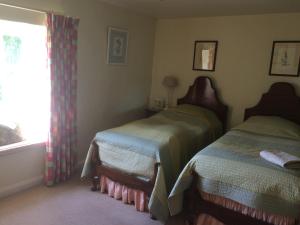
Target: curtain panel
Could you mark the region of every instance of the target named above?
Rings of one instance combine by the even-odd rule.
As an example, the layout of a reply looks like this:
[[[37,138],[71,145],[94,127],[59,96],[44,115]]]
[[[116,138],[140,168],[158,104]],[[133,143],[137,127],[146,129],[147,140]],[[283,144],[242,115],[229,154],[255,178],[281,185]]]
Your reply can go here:
[[[59,15],[48,13],[47,16],[47,43],[51,85],[51,103],[50,130],[48,140],[46,146],[45,179],[46,185],[51,186],[62,181],[64,181],[70,177],[76,164],[77,131],[76,122],[76,103],[77,81],[77,45],[79,20]]]

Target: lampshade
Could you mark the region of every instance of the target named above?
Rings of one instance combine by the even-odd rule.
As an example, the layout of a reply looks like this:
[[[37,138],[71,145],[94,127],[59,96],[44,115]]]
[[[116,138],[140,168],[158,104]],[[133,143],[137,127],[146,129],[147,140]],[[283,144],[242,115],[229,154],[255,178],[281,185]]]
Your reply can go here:
[[[163,85],[164,86],[168,88],[174,88],[178,86],[178,80],[175,76],[169,75],[170,76],[165,76],[162,83]]]

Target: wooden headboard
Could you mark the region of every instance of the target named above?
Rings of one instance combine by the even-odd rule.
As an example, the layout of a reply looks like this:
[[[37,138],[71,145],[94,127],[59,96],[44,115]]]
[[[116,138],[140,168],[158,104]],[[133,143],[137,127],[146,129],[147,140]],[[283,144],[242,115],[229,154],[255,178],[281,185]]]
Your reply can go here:
[[[300,125],[300,98],[296,94],[294,87],[290,83],[282,82],[278,82],[273,84],[272,85],[268,92],[263,94],[260,100],[257,105],[251,108],[246,109],[245,112],[244,120],[252,116],[260,115],[269,116],[279,116],[294,122]]]
[[[211,79],[208,77],[202,76],[198,76],[195,80],[193,85],[189,87],[187,94],[184,97],[177,100],[177,104],[189,104],[203,107],[213,111],[217,116],[220,120],[222,122],[224,131],[226,130],[227,119],[227,115],[228,107],[221,102],[218,97],[217,92],[213,86],[212,83]]]

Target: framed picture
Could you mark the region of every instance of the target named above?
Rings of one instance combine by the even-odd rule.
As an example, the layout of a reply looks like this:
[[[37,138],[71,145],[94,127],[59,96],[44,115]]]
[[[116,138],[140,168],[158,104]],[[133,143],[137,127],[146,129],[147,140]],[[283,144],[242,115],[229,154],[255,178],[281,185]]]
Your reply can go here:
[[[108,39],[107,58],[107,62],[108,64],[121,65],[126,65],[127,63],[128,42],[129,33],[128,30],[110,27],[108,29]]]
[[[274,41],[271,56],[271,60],[270,64],[269,75],[276,76],[299,76],[300,51],[300,41]]]
[[[214,71],[215,69],[216,57],[217,53],[218,41],[195,41],[194,50],[193,69],[193,70],[210,71]]]

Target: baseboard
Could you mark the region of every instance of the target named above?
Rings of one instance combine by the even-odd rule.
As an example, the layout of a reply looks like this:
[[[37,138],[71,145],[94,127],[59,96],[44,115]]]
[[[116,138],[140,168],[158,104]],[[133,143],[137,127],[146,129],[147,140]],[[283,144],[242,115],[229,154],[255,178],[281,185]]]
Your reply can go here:
[[[43,175],[42,175],[16,183],[15,184],[0,188],[0,198],[2,198],[25,190],[35,186],[43,183]],[[83,160],[79,162],[78,162],[75,168],[76,171],[81,171],[83,167],[85,161]]]
[[[43,175],[39,176],[29,179],[16,183],[12,185],[7,186],[2,188],[0,188],[0,198],[2,198],[16,193],[30,188],[40,184],[42,184],[43,180]]]

